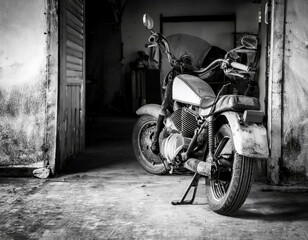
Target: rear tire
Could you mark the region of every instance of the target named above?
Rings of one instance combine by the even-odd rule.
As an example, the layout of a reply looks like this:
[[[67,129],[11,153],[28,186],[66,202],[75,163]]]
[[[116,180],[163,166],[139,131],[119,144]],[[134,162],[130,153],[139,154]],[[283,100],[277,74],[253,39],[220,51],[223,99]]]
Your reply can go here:
[[[160,175],[165,174],[167,171],[159,155],[154,154],[151,149],[152,139],[156,130],[157,118],[150,115],[144,115],[139,118],[134,127],[133,132],[132,140],[134,152],[136,157],[138,161],[144,169],[150,173]]]
[[[215,139],[218,143],[224,137],[229,137],[228,143],[231,150],[232,148],[232,154],[228,154],[230,158],[228,160],[232,165],[232,170],[229,181],[223,181],[212,179],[210,180],[210,184],[208,192],[208,201],[211,209],[215,212],[222,215],[231,215],[239,209],[245,201],[250,191],[253,180],[254,172],[254,166],[255,160],[238,154],[235,150],[233,144],[233,140],[230,125],[226,124],[221,127],[216,135]]]

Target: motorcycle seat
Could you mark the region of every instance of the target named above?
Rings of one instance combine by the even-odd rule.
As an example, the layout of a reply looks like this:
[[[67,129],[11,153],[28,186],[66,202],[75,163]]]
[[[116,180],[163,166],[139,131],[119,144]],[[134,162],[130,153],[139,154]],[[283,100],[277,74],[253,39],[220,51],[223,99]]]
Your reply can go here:
[[[216,113],[227,111],[236,111],[241,112],[247,110],[260,110],[260,103],[258,99],[253,97],[250,97],[242,95],[222,95],[217,102],[215,110],[215,114]]]

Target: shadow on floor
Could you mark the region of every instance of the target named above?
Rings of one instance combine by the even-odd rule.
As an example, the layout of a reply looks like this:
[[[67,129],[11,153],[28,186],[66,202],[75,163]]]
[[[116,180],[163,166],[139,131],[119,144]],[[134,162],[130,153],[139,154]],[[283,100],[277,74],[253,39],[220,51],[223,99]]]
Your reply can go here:
[[[287,222],[294,221],[299,221],[301,220],[308,221],[308,210],[307,206],[308,200],[308,193],[297,192],[262,192],[258,186],[249,196],[249,200],[243,206],[233,217],[237,218],[254,220],[255,219],[262,219],[266,221],[283,221]]]
[[[102,118],[97,118],[92,122],[88,132],[86,132],[87,137],[86,144],[86,148],[85,152],[81,154],[74,160],[70,162],[66,169],[65,173],[71,173],[86,172],[91,170],[114,166],[131,163],[132,164],[136,163],[131,142],[131,136],[134,125],[136,121],[136,118],[130,117],[100,117]]]

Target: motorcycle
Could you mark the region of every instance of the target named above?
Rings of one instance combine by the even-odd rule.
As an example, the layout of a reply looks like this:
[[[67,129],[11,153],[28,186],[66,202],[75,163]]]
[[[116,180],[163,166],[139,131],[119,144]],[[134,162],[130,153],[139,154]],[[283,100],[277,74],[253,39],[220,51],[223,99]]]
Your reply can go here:
[[[173,173],[184,169],[194,172],[193,178],[181,200],[172,202],[174,204],[193,204],[200,177],[206,177],[208,184],[208,202],[212,211],[224,215],[231,215],[241,207],[250,192],[254,174],[254,167],[258,159],[266,159],[269,153],[267,138],[267,132],[263,124],[264,113],[260,109],[260,104],[257,98],[251,96],[251,91],[254,85],[249,72],[252,68],[238,61],[239,57],[237,53],[239,49],[256,49],[258,43],[256,38],[251,36],[244,36],[241,40],[241,46],[227,52],[224,57],[215,59],[205,67],[200,67],[189,52],[177,58],[172,52],[180,49],[171,47],[167,38],[153,30],[154,21],[147,13],[143,15],[143,24],[151,33],[147,47],[158,47],[165,55],[171,67],[164,80],[162,86],[163,97],[161,105],[148,104],[141,107],[135,112],[140,116],[133,129],[133,146],[136,157],[143,168],[151,174],[160,174]],[[229,81],[216,94],[206,81],[217,71],[222,71]],[[248,88],[243,95],[228,92],[237,81],[248,81]],[[204,40],[203,51],[194,53],[200,57],[206,58],[211,46]],[[188,192],[193,191],[191,199],[187,201]]]

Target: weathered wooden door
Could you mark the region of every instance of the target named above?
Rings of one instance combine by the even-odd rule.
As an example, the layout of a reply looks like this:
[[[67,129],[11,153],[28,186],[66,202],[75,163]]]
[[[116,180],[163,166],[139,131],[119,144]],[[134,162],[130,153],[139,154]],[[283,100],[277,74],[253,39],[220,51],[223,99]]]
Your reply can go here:
[[[85,24],[84,20],[85,16],[85,0],[59,0],[60,20],[59,24],[60,30],[59,42],[60,46],[60,74],[58,112],[58,133],[57,156],[56,170],[63,170],[68,160],[72,159],[84,149],[85,135],[85,33]]]

